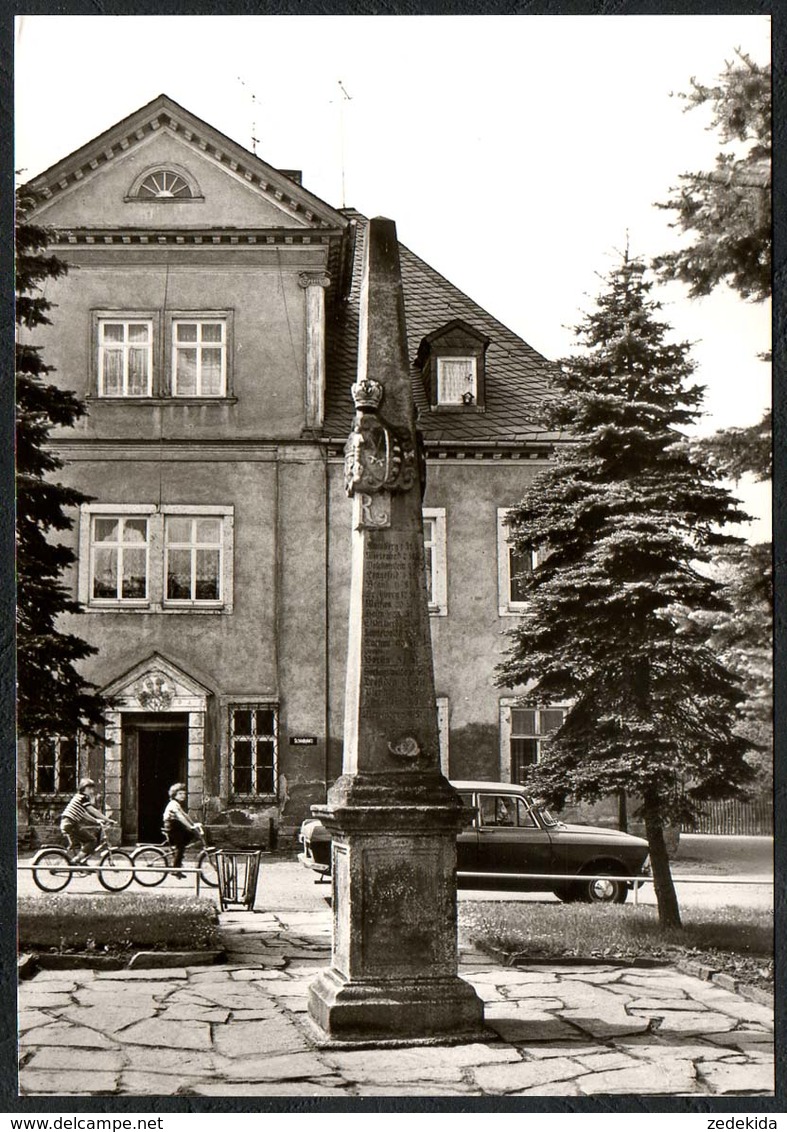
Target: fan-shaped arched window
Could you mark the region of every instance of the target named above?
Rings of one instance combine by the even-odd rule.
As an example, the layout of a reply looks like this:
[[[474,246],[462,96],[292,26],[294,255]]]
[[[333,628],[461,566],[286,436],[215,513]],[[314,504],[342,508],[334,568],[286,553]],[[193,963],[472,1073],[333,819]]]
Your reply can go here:
[[[162,169],[150,173],[144,178],[137,188],[135,196],[140,199],[189,199],[194,195],[191,186],[181,174],[171,169]]]

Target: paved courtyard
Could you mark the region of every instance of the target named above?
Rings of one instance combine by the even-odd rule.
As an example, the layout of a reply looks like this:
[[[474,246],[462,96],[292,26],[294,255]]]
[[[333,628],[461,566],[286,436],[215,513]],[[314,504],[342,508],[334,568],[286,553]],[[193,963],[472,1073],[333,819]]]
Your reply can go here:
[[[323,910],[222,914],[222,932],[230,961],[226,966],[108,972],[43,971],[21,984],[19,1006],[21,1066],[20,1091],[23,1095],[311,1097],[432,1096],[590,1096],[632,1094],[662,1096],[767,1096],[773,1093],[772,1010],[672,968],[647,969],[601,966],[501,968],[473,949],[462,952],[461,972],[485,1000],[489,1040],[461,1044],[405,1045],[349,1049],[319,1046],[310,1028],[306,1008],[307,987],[330,958],[330,914]]]

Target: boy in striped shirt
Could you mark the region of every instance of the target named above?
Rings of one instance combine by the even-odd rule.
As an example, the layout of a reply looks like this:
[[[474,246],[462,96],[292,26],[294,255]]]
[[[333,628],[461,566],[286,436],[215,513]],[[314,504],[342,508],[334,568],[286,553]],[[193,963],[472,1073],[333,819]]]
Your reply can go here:
[[[98,831],[103,824],[111,823],[111,819],[94,805],[95,782],[87,777],[79,782],[78,791],[70,800],[61,816],[60,828],[68,840],[69,852],[75,864],[83,863],[95,847],[99,839]]]

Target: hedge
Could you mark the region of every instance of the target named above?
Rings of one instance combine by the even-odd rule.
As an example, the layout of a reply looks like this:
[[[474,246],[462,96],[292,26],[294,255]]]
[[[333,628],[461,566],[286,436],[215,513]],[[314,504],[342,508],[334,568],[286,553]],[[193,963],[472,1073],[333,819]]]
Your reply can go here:
[[[48,948],[89,950],[100,949],[123,950],[168,947],[174,949],[205,950],[219,948],[218,909],[209,901],[165,894],[108,894],[78,895],[52,894],[45,900],[31,896],[20,896],[18,903],[18,934],[20,951]]]

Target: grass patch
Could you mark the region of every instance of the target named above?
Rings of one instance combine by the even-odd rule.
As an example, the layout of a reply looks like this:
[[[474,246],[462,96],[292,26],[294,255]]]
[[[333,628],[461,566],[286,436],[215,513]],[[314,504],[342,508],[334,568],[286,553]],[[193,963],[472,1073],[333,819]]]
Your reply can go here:
[[[770,912],[732,907],[715,910],[690,909],[682,912],[683,930],[664,931],[659,925],[655,907],[560,905],[514,902],[461,903],[459,917],[461,935],[508,964],[531,958],[593,958],[623,961],[646,959],[669,963],[686,958],[724,972],[745,983],[773,991],[773,920]]]
[[[209,901],[163,894],[107,894],[76,895],[53,894],[44,899],[22,895],[18,902],[18,934],[20,951],[36,950],[126,952],[143,949],[206,950],[219,948],[217,908]]]

